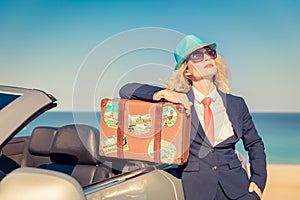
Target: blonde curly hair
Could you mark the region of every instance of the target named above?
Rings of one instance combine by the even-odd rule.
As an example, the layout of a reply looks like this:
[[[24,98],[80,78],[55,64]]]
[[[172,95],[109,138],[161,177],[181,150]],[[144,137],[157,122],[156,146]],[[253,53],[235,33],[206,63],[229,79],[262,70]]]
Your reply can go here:
[[[185,76],[185,71],[187,67],[187,62],[185,61],[178,70],[175,71],[171,76],[166,79],[165,83],[165,87],[168,89],[178,92],[187,93],[190,89],[192,85],[191,81]],[[216,59],[215,60],[217,68],[217,73],[213,78],[214,83],[219,90],[226,94],[230,94],[229,81],[229,72],[228,68],[219,55],[218,55]]]

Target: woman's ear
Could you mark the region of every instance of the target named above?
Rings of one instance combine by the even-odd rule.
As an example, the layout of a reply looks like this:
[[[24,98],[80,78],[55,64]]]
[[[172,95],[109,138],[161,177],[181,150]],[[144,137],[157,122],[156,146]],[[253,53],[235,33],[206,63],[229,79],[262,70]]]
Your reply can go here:
[[[187,66],[184,72],[184,75],[188,78],[191,74],[189,71],[188,67]]]

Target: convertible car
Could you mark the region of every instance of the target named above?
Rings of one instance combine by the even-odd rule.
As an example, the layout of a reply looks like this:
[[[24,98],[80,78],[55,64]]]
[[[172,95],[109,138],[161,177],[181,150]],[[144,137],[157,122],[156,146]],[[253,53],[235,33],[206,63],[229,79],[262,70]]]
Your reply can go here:
[[[59,127],[38,126],[34,128],[31,135],[18,137],[18,133],[33,120],[57,105],[55,97],[40,90],[4,86],[0,86],[0,191],[0,200],[7,200],[15,199],[22,200],[34,200],[38,199],[49,200],[70,200],[85,199],[92,200],[101,199],[105,200],[116,199],[165,199],[184,199],[181,182],[175,172],[176,166],[172,165],[158,164],[133,160],[127,160],[112,158],[104,158],[99,156],[99,140],[100,134],[98,128],[83,124],[70,124]]]

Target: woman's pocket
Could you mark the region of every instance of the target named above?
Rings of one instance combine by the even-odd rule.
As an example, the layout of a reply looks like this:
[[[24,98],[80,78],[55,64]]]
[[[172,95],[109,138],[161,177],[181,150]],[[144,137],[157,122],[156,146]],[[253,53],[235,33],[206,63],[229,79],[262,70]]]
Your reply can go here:
[[[189,161],[184,169],[184,172],[198,172],[200,169],[200,163],[197,161]]]
[[[236,159],[229,161],[229,163],[228,164],[230,169],[234,169],[242,166],[241,162],[237,159]]]

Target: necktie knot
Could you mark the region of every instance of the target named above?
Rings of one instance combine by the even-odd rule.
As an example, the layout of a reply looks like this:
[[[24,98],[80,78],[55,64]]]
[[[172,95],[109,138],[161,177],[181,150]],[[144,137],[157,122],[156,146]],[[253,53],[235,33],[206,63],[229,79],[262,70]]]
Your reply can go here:
[[[205,97],[202,101],[203,105],[206,106],[210,106],[210,105],[212,102],[212,98],[210,97]]]

